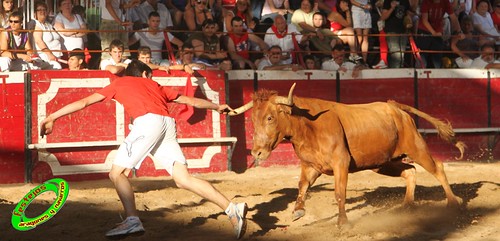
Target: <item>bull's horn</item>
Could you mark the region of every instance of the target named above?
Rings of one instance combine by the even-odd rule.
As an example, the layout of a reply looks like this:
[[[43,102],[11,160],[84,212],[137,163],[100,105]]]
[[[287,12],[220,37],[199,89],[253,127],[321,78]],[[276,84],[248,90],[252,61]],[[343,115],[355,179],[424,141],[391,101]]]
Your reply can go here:
[[[250,109],[253,107],[253,101],[251,101],[242,106],[228,113],[228,115],[233,116],[241,114]]]
[[[286,98],[279,96],[275,99],[275,103],[277,104],[281,104],[289,106],[293,106],[293,92],[296,85],[296,83],[294,83],[290,89],[289,91],[288,98]]]

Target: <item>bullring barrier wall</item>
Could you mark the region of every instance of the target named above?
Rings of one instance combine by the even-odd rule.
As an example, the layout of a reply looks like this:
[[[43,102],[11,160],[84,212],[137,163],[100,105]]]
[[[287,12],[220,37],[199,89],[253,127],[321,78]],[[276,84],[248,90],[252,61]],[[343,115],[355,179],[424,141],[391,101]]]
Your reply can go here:
[[[191,78],[196,97],[207,98],[216,103],[228,103],[234,108],[248,102],[256,89],[265,88],[277,90],[280,95],[286,96],[291,85],[297,83],[295,95],[318,98],[347,103],[362,103],[392,99],[413,106],[436,117],[450,121],[458,133],[458,138],[467,144],[465,161],[499,160],[500,151],[497,147],[500,124],[500,90],[499,71],[473,70],[433,70],[392,69],[388,70],[363,70],[358,78],[353,78],[351,72],[305,71],[230,71],[226,73],[219,71],[201,71]],[[56,176],[75,181],[106,178],[114,152],[129,130],[130,119],[119,104],[110,101],[96,104],[83,111],[64,117],[57,121],[54,133],[42,139],[38,134],[40,121],[48,114],[65,105],[88,95],[108,84],[117,77],[105,71],[32,71],[3,73],[0,127],[0,183],[40,182]],[[186,121],[177,120],[179,141],[187,158],[191,172],[217,172],[230,170],[240,172],[256,166],[295,165],[299,163],[290,143],[285,141],[277,147],[268,160],[257,162],[251,157],[253,126],[251,122],[251,111],[230,118],[211,111],[195,109],[194,115]],[[418,127],[425,137],[434,157],[447,161],[454,161],[459,152],[452,146],[438,139],[430,125],[422,120],[416,119]],[[184,72],[167,73],[156,71],[153,78],[161,84],[171,87],[182,93],[188,77]],[[158,161],[148,157],[134,176],[158,176],[167,175]],[[169,107],[172,113],[178,113],[182,106],[173,104]]]

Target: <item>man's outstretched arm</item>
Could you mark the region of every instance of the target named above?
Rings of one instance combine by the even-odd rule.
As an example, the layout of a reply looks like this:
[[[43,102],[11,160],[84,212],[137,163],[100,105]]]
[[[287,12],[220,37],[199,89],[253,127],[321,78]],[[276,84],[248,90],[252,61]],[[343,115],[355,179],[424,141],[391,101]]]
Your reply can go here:
[[[40,134],[42,138],[46,135],[52,133],[53,125],[56,120],[61,117],[83,109],[90,105],[101,101],[105,99],[105,96],[95,93],[94,94],[69,104],[65,106],[53,113],[46,117],[41,123],[41,127]]]
[[[207,100],[194,97],[190,97],[182,95],[180,95],[174,102],[182,104],[185,104],[190,105],[196,108],[205,109],[210,109],[215,110],[220,113],[227,113],[233,110],[233,109],[226,104],[219,105],[214,103]]]

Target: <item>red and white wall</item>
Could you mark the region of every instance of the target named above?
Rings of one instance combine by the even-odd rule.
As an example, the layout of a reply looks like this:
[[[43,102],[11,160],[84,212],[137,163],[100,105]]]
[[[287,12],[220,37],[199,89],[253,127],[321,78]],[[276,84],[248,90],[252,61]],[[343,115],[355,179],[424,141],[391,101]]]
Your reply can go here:
[[[71,180],[83,180],[105,178],[117,146],[98,143],[119,143],[127,135],[130,119],[119,104],[111,101],[96,104],[84,110],[62,118],[56,122],[54,133],[44,138],[39,137],[39,123],[48,114],[67,104],[84,97],[108,84],[116,77],[104,71],[33,71],[28,74],[21,72],[11,72],[2,74],[0,109],[0,183],[19,183],[28,180],[40,182],[56,176]],[[359,79],[352,78],[351,74],[321,71],[231,71],[227,73],[219,71],[200,71],[198,77],[191,77],[196,97],[206,98],[216,103],[228,103],[235,108],[249,101],[255,88],[265,88],[277,90],[281,95],[286,96],[291,85],[296,82],[295,95],[319,98],[346,103],[361,103],[391,99],[414,106],[433,116],[450,121],[455,128],[475,128],[500,127],[500,71],[470,70],[433,70],[392,69],[388,70],[363,70]],[[229,118],[212,111],[195,109],[194,115],[187,121],[178,121],[178,137],[186,142],[181,145],[187,158],[191,172],[217,172],[230,170],[241,172],[256,166],[295,165],[299,163],[290,143],[282,142],[268,160],[256,163],[251,156],[253,126],[250,120],[251,112]],[[459,134],[458,138],[468,145],[465,160],[483,160],[490,158],[499,159],[498,136],[479,134]],[[440,140],[433,134],[427,134],[426,138],[434,157],[452,162],[459,153],[454,147]],[[182,71],[168,75],[163,72],[154,72],[154,79],[163,85],[170,86],[182,93],[188,77]],[[135,176],[154,176],[167,175],[157,160],[149,157],[137,171]],[[237,137],[237,142],[233,152],[230,143],[195,141],[202,139],[219,139],[229,136]],[[49,145],[64,147],[29,150],[27,144]],[[67,145],[76,142],[97,143],[95,146],[71,147]],[[418,120],[419,128],[432,129],[430,125],[423,120]],[[170,106],[172,113],[177,113],[182,106],[174,104]],[[493,142],[493,152],[486,153],[488,148]]]

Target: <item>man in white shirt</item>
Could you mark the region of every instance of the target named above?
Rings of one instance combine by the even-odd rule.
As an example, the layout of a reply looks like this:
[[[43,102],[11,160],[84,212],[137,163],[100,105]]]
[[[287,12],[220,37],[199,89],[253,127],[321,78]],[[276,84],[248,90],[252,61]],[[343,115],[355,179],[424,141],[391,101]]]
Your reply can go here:
[[[489,69],[491,68],[496,69],[500,69],[500,61],[496,60],[494,54],[495,50],[493,46],[491,45],[486,44],[481,47],[481,54],[479,57],[475,58],[470,67],[470,68],[481,69]]]
[[[113,74],[122,74],[127,67],[131,60],[127,59],[123,59],[124,45],[120,40],[117,39],[112,41],[109,47],[109,54],[112,58],[101,60],[100,67],[101,70],[107,70],[111,72]]]
[[[281,47],[277,45],[274,45],[269,48],[267,52],[266,56],[259,60],[258,59],[257,67],[258,65],[258,70],[290,70],[294,71],[301,70],[304,68],[296,64],[289,64],[285,63],[282,60],[281,56],[283,56]]]
[[[295,48],[292,35],[293,33],[298,44],[302,44],[307,42],[308,36],[306,35],[302,35],[293,24],[287,24],[285,18],[281,15],[277,15],[274,20],[274,24],[267,30],[265,35],[264,40],[268,46],[272,46],[276,45],[280,46],[283,51],[282,59],[285,64],[292,64],[292,52]]]
[[[352,70],[352,77],[356,78],[358,77],[361,70],[368,68],[364,65],[358,64],[352,63],[354,62],[344,61],[347,59],[345,58],[346,52],[345,54],[344,46],[340,45],[337,45],[333,47],[332,52],[332,59],[324,61],[321,68],[322,70],[337,71],[345,72],[349,70]]]
[[[158,12],[160,17],[160,22],[159,29],[163,30],[164,29],[169,29],[173,27],[173,24],[170,12],[167,8],[163,3],[158,3],[158,0],[145,0],[143,3],[131,10],[129,15],[131,21],[135,23],[138,22],[144,26],[148,24],[149,14],[152,12]]]
[[[139,41],[141,46],[147,46],[151,48],[152,52],[152,63],[164,66],[168,65],[168,60],[164,60],[162,57],[162,50],[165,43],[165,37],[160,27],[161,23],[160,14],[154,11],[149,14],[148,21],[148,28],[145,28],[140,31],[135,32],[133,36],[129,40],[128,45],[130,46],[134,44]],[[169,41],[177,46],[180,50],[184,42],[174,37],[171,33],[167,33]]]

